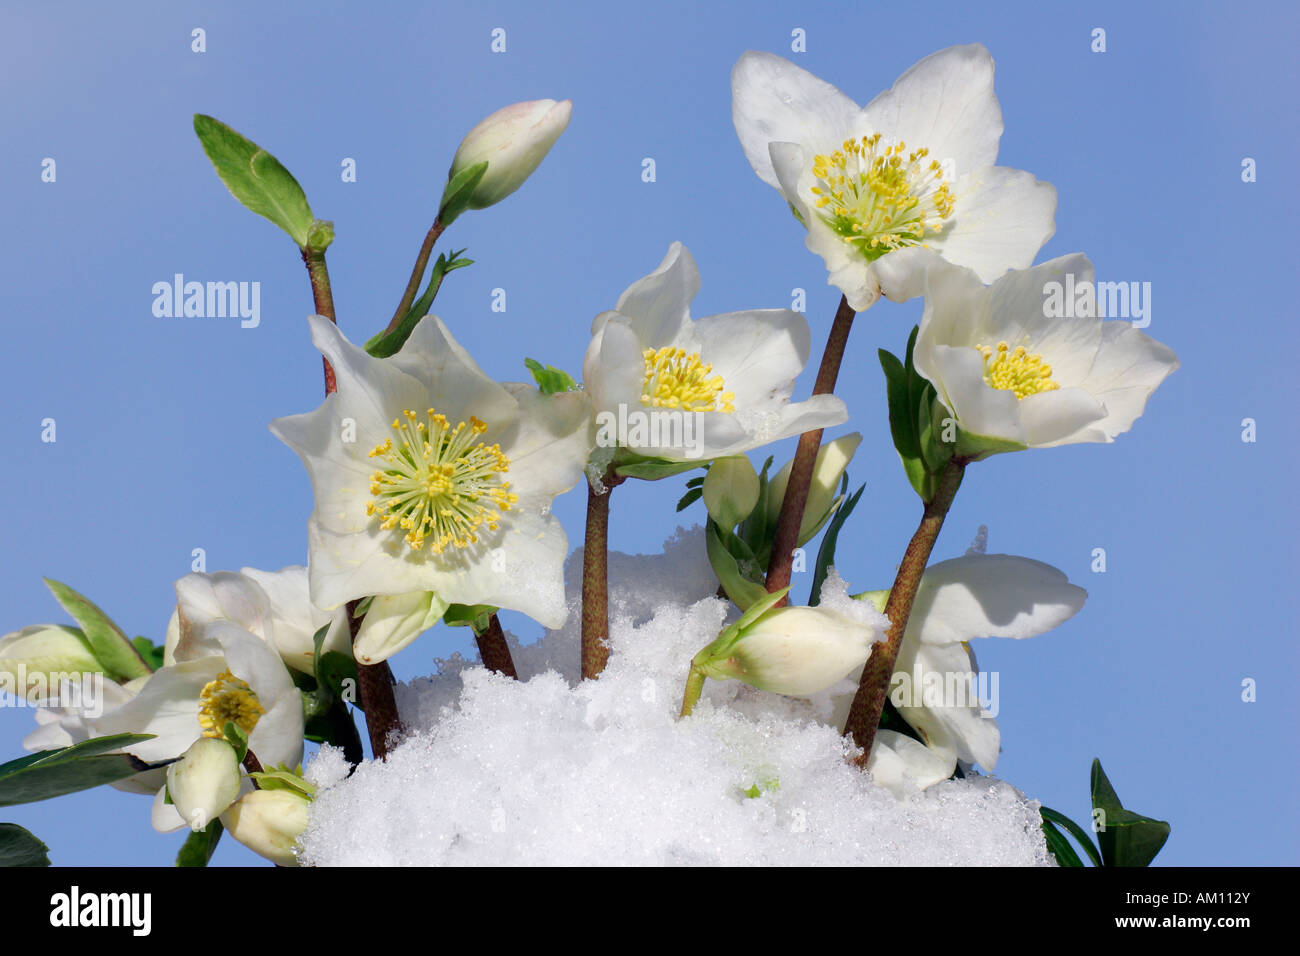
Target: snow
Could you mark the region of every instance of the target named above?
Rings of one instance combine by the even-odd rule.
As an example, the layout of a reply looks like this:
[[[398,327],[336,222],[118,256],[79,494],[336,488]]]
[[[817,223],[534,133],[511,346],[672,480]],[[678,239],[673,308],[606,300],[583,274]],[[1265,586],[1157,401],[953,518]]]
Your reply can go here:
[[[439,674],[398,687],[398,703],[410,735],[381,763],[365,762],[348,778],[340,751],[325,746],[306,771],[320,787],[302,843],[304,863],[324,865],[1051,865],[1041,836],[1037,803],[996,778],[974,776],[897,798],[845,761],[853,748],[827,720],[832,710],[829,693],[805,701],[760,692],[735,681],[709,681],[692,717],[677,719],[689,659],[715,637],[734,608],[714,595],[717,585],[706,560],[702,532],[679,530],[660,556],[610,555],[611,658],[597,681],[578,682],[580,551],[568,561],[569,622],[528,647],[508,635],[522,681],[511,681],[459,657],[440,662]]]

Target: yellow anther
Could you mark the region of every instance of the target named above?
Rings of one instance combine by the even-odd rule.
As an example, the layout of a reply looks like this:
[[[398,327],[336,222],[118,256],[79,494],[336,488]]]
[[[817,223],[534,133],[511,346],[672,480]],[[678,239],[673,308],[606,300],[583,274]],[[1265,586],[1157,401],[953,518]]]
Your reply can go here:
[[[993,388],[1011,391],[1019,400],[1033,394],[1060,389],[1060,385],[1052,379],[1052,368],[1044,360],[1041,354],[1030,354],[1023,345],[1012,350],[1007,342],[1001,341],[996,347],[976,346],[985,361],[985,381]]]
[[[227,723],[233,723],[246,734],[250,734],[265,711],[248,684],[236,676],[229,670],[225,670],[202,688],[199,697],[198,719],[204,737],[223,738]]]
[[[725,392],[722,376],[712,375],[712,365],[702,364],[699,353],[688,353],[682,348],[664,347],[659,349],[647,349],[642,353],[645,363],[642,402],[655,407],[671,408],[692,412],[719,412],[734,413],[734,393]]]

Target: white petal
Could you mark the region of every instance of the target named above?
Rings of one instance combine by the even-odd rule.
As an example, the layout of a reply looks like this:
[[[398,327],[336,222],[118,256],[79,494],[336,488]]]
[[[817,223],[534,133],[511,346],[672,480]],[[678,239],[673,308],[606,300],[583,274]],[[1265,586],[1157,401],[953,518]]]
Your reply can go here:
[[[283,696],[266,713],[262,714],[249,738],[249,746],[266,769],[282,763],[291,769],[301,764],[303,749],[303,705],[300,692],[294,687],[291,692]]]
[[[888,253],[873,263],[874,272],[882,295],[896,302],[903,302],[924,294],[926,289],[926,272],[937,263],[943,261],[937,252],[923,247],[915,246]]]
[[[164,833],[173,832],[189,826],[173,805],[165,802],[166,789],[159,789],[156,794],[151,811],[151,819],[153,827],[157,832]]]
[[[1076,387],[1053,390],[1027,396],[1020,403],[1021,420],[1024,427],[1028,445],[1032,447],[1047,447],[1076,440],[1075,436],[1092,424],[1101,422],[1106,416],[1106,408],[1085,389]]]
[[[1069,619],[1083,606],[1088,592],[1070,583],[1063,572],[1043,562],[1010,555],[966,555],[934,564],[925,570],[909,618],[907,636],[928,644],[950,644],[982,637],[1026,638],[1042,634]]]
[[[191,573],[178,580],[175,585],[178,602],[180,632],[174,655],[177,660],[186,660],[221,652],[214,639],[204,637],[206,625],[218,621],[231,621],[266,641],[273,632],[271,606],[265,591],[251,578],[232,572],[223,571],[210,574]]]
[[[1011,391],[992,388],[984,379],[984,358],[973,348],[956,348],[939,345],[930,349],[929,360],[932,370],[926,377],[935,383],[941,400],[953,413],[963,429],[975,435],[997,438],[1027,444],[1026,431],[1021,421],[1020,402]]]
[[[905,637],[899,652],[890,693],[898,712],[925,740],[929,747],[943,754],[954,753],[957,758],[979,764],[989,771],[995,767],[1000,746],[1000,733],[995,720],[986,714],[978,698],[978,687],[970,658],[962,644],[927,644]]]
[[[1055,230],[1056,190],[1051,184],[1039,181],[1029,173],[1003,167],[988,167],[959,177],[953,187],[955,206],[950,223],[942,234],[927,241],[930,246],[948,261],[973,269],[984,282],[992,282],[1008,270],[1027,268]]]
[[[203,733],[198,721],[198,699],[204,685],[215,679],[225,668],[225,661],[217,655],[179,663],[159,670],[149,677],[135,698],[88,724],[97,737],[120,733],[147,733],[157,735],[152,739],[123,748],[146,762],[156,762],[178,757]]]
[[[388,420],[408,406],[420,414],[430,405],[453,422],[467,421],[472,414],[491,425],[505,425],[517,414],[517,406],[505,388],[484,373],[436,315],[429,315],[419,323],[399,352],[389,361],[423,385],[428,395],[427,406],[388,405]]]
[[[1108,441],[1130,429],[1134,421],[1143,413],[1147,399],[1157,386],[1180,365],[1178,358],[1170,348],[1123,322],[1107,321],[1102,323],[1102,340],[1093,365],[1082,385],[1105,406],[1107,416],[1093,427],[1082,431],[1074,440]]]
[[[950,777],[956,768],[956,754],[944,754],[933,750],[903,734],[881,728],[876,734],[872,751],[867,766],[874,783],[891,791],[900,800],[913,788],[923,790]]]
[[[267,572],[248,567],[242,568],[240,573],[257,583],[269,597],[274,645],[285,662],[296,670],[309,674],[314,672],[314,635],[321,626],[330,625],[320,651],[349,653],[351,641],[345,613],[324,611],[311,604],[307,569],[302,566],[290,566],[275,572]]]
[[[656,348],[673,343],[689,321],[689,306],[700,287],[700,279],[697,266],[689,251],[679,242],[673,242],[666,255],[656,270],[628,287],[617,302],[616,312],[631,319],[631,326],[645,347]]]
[[[590,396],[596,412],[616,412],[621,405],[629,410],[640,407],[645,373],[644,345],[633,330],[629,319],[616,313],[609,313],[610,317],[595,334],[586,353],[583,370],[584,386]]]
[[[520,506],[527,507],[524,498],[535,499],[541,505],[572,488],[582,476],[585,463],[595,440],[590,400],[584,391],[544,395],[535,387],[513,382],[505,386],[518,403],[519,414],[514,424],[498,439],[510,462],[508,477],[512,490],[521,496]]]
[[[768,144],[774,141],[813,144],[816,148],[847,138],[858,112],[857,104],[835,87],[785,59],[770,53],[749,51],[740,57],[732,71],[733,121],[745,155],[759,177],[772,186],[779,187],[769,156]]]
[[[994,90],[994,63],[988,51],[981,43],[950,47],[925,57],[907,70],[889,90],[877,96],[862,111],[871,129],[888,137],[905,141],[910,148],[927,147],[935,160],[953,162],[958,174],[994,164],[1003,127],[1000,108]]]
[[[353,650],[356,660],[365,665],[378,664],[410,644],[440,619],[448,606],[432,592],[418,591],[395,595],[378,595],[373,598],[358,631]]]
[[[224,654],[226,667],[237,677],[246,682],[265,707],[269,707],[282,697],[295,691],[291,676],[275,648],[265,640],[230,622],[216,622],[207,626],[210,633],[220,644]]]
[[[788,400],[795,379],[807,363],[810,349],[810,334],[807,321],[797,312],[776,309],[714,315],[695,321],[694,331],[698,339],[700,359],[713,367],[713,374],[722,375],[725,390],[734,394],[734,404],[738,407],[749,407],[777,400]]]

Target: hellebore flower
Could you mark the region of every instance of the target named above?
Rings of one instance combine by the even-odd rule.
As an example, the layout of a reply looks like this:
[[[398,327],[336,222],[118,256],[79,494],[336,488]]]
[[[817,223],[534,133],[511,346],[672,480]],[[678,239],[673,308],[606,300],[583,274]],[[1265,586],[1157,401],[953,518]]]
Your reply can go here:
[[[994,165],[1003,128],[1001,111],[993,89],[994,60],[982,44],[950,47],[926,57],[907,70],[892,87],[861,108],[837,88],[779,56],[754,51],[744,53],[732,71],[733,119],[742,147],[759,177],[782,193],[807,230],[806,246],[825,260],[833,284],[857,311],[869,307],[882,294],[898,302],[921,294],[925,264],[937,256],[972,269],[987,282],[1009,269],[1026,267],[1055,230],[1056,189],[1028,173]]]

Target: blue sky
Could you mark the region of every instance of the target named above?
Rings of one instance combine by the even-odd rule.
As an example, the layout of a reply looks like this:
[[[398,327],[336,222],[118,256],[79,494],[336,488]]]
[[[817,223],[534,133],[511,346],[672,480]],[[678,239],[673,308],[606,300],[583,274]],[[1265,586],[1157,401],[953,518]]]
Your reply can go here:
[[[215,114],[276,154],[303,184],[317,215],[337,223],[329,257],[340,326],[358,342],[383,326],[396,304],[462,134],[503,104],[548,96],[574,100],[572,124],[534,178],[506,203],[459,219],[438,248],[468,248],[477,265],[449,277],[435,308],[489,375],[517,381],[526,355],[578,372],[593,318],[680,239],[695,254],[704,281],[693,314],[788,306],[802,288],[818,352],[839,299],[778,195],[751,173],[730,123],[729,69],[746,48],[785,54],[864,104],[921,56],[955,43],[983,42],[994,55],[1005,126],[998,163],[1030,171],[1058,187],[1057,231],[1038,260],[1083,250],[1103,279],[1152,283],[1151,334],[1173,347],[1183,363],[1118,442],[1000,456],[971,468],[934,557],[959,555],[981,524],[990,525],[990,549],[1054,563],[1091,594],[1082,614],[1035,642],[981,642],[980,666],[1000,673],[1001,776],[1072,817],[1086,819],[1088,762],[1099,755],[1126,805],[1174,824],[1162,864],[1296,864],[1297,697],[1285,682],[1300,670],[1296,644],[1296,309],[1285,282],[1294,273],[1298,134],[1288,94],[1297,88],[1295,6],[1287,3],[893,4],[736,3],[399,5],[154,3],[8,5],[1,15],[0,202],[8,227],[0,269],[7,346],[0,354],[0,501],[1,633],[63,617],[39,578],[58,577],[88,594],[130,631],[160,640],[193,548],[205,549],[208,570],[303,563],[311,491],[298,459],[266,430],[270,419],[318,405],[321,363],[307,336],[310,290],[291,240],[241,208],[217,181],[192,132],[192,113]],[[869,489],[841,540],[838,566],[854,585],[885,588],[920,513],[889,443],[876,348],[901,349],[922,305],[883,302],[857,319],[839,390],[865,439],[850,472]],[[146,799],[105,789],[0,812],[45,839],[57,864],[170,863],[180,839],[151,831]],[[180,272],[193,279],[260,282],[261,325],[243,330],[236,319],[155,318],[151,286]],[[675,526],[679,479],[619,491],[610,544],[622,551],[656,551]],[[437,630],[395,660],[405,678],[463,646],[465,633]],[[0,709],[0,758],[19,756],[31,711]],[[581,535],[582,494],[555,503],[572,541]],[[256,861],[225,840],[216,862]],[[506,30],[506,53],[491,52],[491,30]],[[57,442],[40,441],[44,418],[56,419]],[[191,52],[193,28],[206,30],[206,53]],[[1241,181],[1243,158],[1256,160],[1257,182]],[[1106,29],[1106,52],[1089,49],[1095,27]],[[506,312],[492,312],[492,289],[506,289]],[[341,181],[343,159],[356,160],[357,182]],[[1256,420],[1257,441],[1242,442],[1242,419]],[[1097,547],[1107,550],[1106,573],[1090,570]],[[806,53],[790,51],[795,28],[806,31]],[[56,182],[41,181],[44,158],[56,160]],[[644,158],[655,159],[656,181],[641,181]]]

